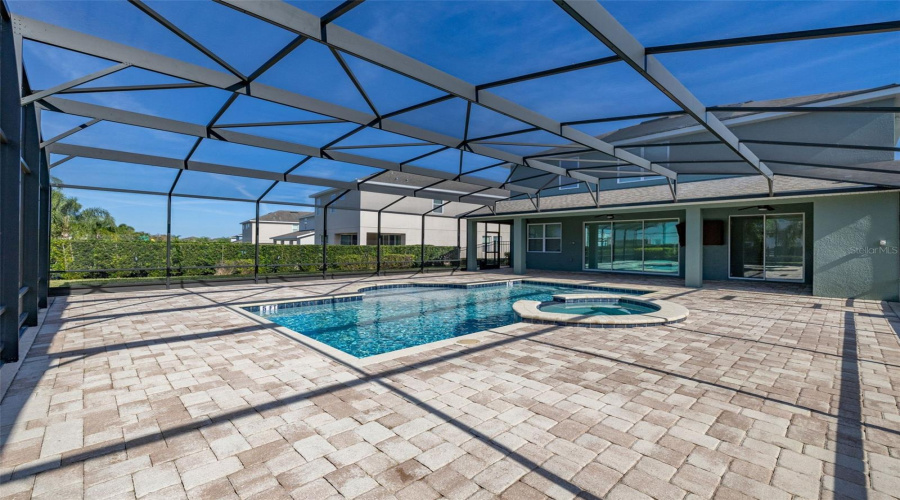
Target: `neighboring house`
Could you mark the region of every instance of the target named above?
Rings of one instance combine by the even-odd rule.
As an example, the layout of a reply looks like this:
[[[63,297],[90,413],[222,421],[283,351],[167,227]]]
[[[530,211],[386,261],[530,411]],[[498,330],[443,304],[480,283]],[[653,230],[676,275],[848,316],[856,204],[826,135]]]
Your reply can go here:
[[[286,244],[312,244],[311,238],[298,238],[296,233],[312,232],[315,226],[313,212],[308,212],[280,210],[260,216],[259,225],[259,239],[261,244],[271,244],[275,243]],[[239,241],[247,243],[255,243],[257,234],[256,219],[251,219],[242,222],[242,234]],[[291,235],[292,233],[294,237],[278,240],[275,238]]]
[[[322,244],[322,234],[327,235],[329,245],[376,245],[378,232],[378,209],[391,206],[381,214],[382,245],[419,245],[422,241],[422,215],[408,215],[409,212],[422,214],[430,212],[425,218],[425,243],[430,245],[447,246],[466,245],[466,226],[458,223],[457,216],[479,208],[477,204],[454,202],[447,203],[437,199],[409,197],[401,200],[394,195],[362,191],[350,191],[327,209],[327,217],[323,216],[326,205],[340,194],[341,190],[331,189],[313,195],[316,201],[316,244]],[[371,181],[386,184],[407,185],[417,176],[398,172],[388,172]],[[391,213],[390,207],[396,210],[407,214]],[[327,232],[323,226],[327,218]]]
[[[301,230],[274,237],[272,239],[273,243],[285,245],[310,245],[315,244],[315,234],[314,230]]]
[[[516,272],[543,270],[636,273],[681,277],[688,286],[700,286],[704,280],[782,281],[809,284],[814,295],[896,301],[900,296],[900,189],[897,179],[900,163],[895,155],[900,133],[900,123],[893,113],[805,112],[797,106],[892,107],[900,106],[900,85],[882,88],[740,104],[732,107],[793,107],[788,111],[732,111],[716,114],[775,174],[772,195],[767,180],[687,116],[656,119],[609,133],[599,137],[678,173],[677,202],[667,181],[629,167],[622,167],[597,152],[566,160],[544,160],[564,163],[566,168],[590,168],[600,177],[598,190],[587,191],[585,183],[566,178],[543,192],[536,211],[536,201],[525,197],[497,203],[496,213],[481,209],[467,219],[470,226],[487,222],[515,225],[511,251]],[[520,167],[511,181],[522,183],[537,171]],[[529,181],[546,185],[555,178],[546,176]],[[562,148],[544,153],[557,157],[568,152]]]

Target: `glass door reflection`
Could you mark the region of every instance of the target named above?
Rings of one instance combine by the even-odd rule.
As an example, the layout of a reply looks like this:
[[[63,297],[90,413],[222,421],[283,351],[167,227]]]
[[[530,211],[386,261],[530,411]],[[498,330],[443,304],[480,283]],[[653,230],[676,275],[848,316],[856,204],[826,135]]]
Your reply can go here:
[[[732,216],[730,220],[729,276],[733,278],[767,280],[802,281],[804,277],[804,219],[803,214]]]

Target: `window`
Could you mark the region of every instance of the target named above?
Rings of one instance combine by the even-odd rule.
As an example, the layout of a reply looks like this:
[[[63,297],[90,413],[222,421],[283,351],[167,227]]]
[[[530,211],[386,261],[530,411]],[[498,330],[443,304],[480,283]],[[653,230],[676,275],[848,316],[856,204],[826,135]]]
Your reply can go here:
[[[621,184],[648,181],[659,179],[661,176],[653,175],[633,175],[636,173],[643,173],[650,174],[652,173],[640,167],[631,165],[617,167],[617,173],[627,174],[618,176],[617,183]],[[657,146],[635,148],[632,152],[654,163],[669,163],[669,145]]]
[[[561,223],[550,223],[546,224],[528,224],[528,237],[527,252],[556,253],[561,252]]]
[[[400,234],[390,234],[386,235],[382,234],[382,245],[391,245],[398,246],[404,244],[404,235]]]
[[[389,246],[397,246],[405,244],[405,234],[386,234],[382,233],[382,245]],[[377,239],[378,233],[369,232],[366,236],[366,245],[377,245],[378,241]]]
[[[338,234],[338,245],[358,245],[358,234]]]
[[[292,228],[291,230],[292,232],[296,232],[300,230],[300,224],[298,223],[296,224],[292,224]]]
[[[444,201],[442,200],[434,199],[433,202],[433,209],[432,213],[437,214],[443,214],[444,205]]]
[[[558,179],[558,189],[563,190],[580,189],[580,183],[576,182],[572,179],[561,175]],[[574,169],[579,167],[579,163],[578,159],[574,159],[574,161],[561,161],[559,165],[563,168],[567,169]]]
[[[610,270],[677,274],[679,270],[679,242],[677,228],[678,219],[668,220],[645,220],[606,222],[587,222],[584,226],[584,254],[583,269],[588,270]]]
[[[243,227],[244,230],[249,230],[251,228],[251,224],[249,223],[244,223],[242,227]]]
[[[331,194],[330,196],[330,200],[333,201],[336,199],[337,195],[335,194]],[[333,206],[329,209],[329,213],[334,213],[336,212],[336,208],[334,208]]]

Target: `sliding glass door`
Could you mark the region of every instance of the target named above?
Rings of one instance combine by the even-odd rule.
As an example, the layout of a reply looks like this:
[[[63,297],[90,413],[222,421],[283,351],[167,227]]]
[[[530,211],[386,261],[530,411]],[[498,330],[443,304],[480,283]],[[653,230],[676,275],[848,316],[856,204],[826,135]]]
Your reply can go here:
[[[679,220],[645,220],[614,222],[589,222],[584,224],[584,270],[611,270],[635,272],[677,274],[679,270],[679,241],[676,227]]]
[[[804,280],[804,214],[765,215],[737,216],[730,217],[729,264],[729,274],[730,278],[768,280],[799,281]]]

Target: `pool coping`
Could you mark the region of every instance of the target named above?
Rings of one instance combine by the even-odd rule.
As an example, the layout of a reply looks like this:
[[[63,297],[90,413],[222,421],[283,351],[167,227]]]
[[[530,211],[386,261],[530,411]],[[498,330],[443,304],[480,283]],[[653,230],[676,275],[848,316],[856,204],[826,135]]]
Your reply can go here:
[[[461,348],[478,347],[484,338],[497,333],[510,333],[518,327],[528,322],[521,321],[485,330],[362,358],[357,357],[310,337],[273,322],[249,309],[256,308],[259,312],[261,306],[282,306],[286,309],[311,305],[362,300],[366,291],[401,288],[421,287],[471,289],[506,286],[509,282],[582,288],[604,293],[615,290],[621,295],[632,297],[637,296],[620,293],[625,290],[642,292],[641,298],[651,295],[658,290],[643,286],[620,287],[585,284],[581,280],[534,278],[515,278],[513,279],[484,281],[468,283],[440,283],[411,280],[391,283],[364,283],[348,286],[345,292],[331,294],[230,305],[225,307],[257,323],[266,325],[274,331],[326,356],[355,367],[363,367],[433,350],[443,347],[454,346]],[[472,340],[478,341],[472,345],[459,342]]]
[[[576,294],[557,294],[553,296],[555,302],[575,303],[608,302],[623,300],[627,302],[648,306],[657,310],[648,313],[628,315],[584,315],[548,312],[540,309],[542,305],[552,303],[529,300],[521,300],[513,303],[513,309],[523,322],[535,324],[597,328],[627,328],[632,327],[666,325],[684,321],[689,315],[688,308],[668,301],[640,296],[604,293],[600,294],[578,293]]]

